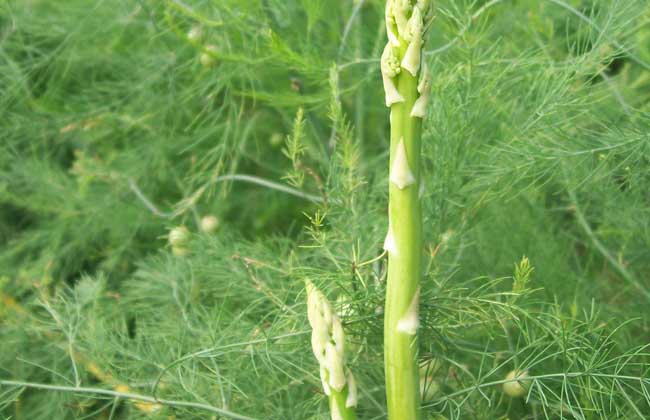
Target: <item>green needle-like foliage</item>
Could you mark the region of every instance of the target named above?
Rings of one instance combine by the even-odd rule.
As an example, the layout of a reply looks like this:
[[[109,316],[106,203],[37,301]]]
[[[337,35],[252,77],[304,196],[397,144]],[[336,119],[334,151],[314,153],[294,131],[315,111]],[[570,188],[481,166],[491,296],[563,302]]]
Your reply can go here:
[[[388,260],[382,249],[388,221],[390,134],[380,62],[386,39],[384,0],[275,0],[0,0],[0,419],[328,419],[332,414],[313,352],[304,281],[308,279],[328,298],[345,334],[345,367],[353,372],[358,391],[356,413],[359,419],[388,418],[383,356]],[[420,163],[422,238],[418,347],[420,407],[423,419],[641,419],[650,417],[648,331],[650,222],[650,6],[646,0],[437,0],[422,60],[431,76],[430,101],[422,121]]]

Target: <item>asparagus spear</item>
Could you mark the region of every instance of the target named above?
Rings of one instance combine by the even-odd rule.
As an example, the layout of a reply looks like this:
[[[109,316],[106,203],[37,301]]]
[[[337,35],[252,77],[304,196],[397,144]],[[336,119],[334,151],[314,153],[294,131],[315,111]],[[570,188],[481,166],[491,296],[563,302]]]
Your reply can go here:
[[[419,322],[418,309],[421,272],[422,234],[422,219],[419,193],[421,180],[420,162],[421,136],[421,122],[425,114],[430,88],[429,76],[422,62],[422,49],[425,31],[431,20],[432,6],[428,0],[388,0],[386,6],[386,22],[388,41],[381,58],[381,72],[384,85],[386,106],[390,107],[390,155],[389,224],[384,246],[388,254],[388,272],[384,335],[386,387],[389,419],[393,420],[402,419],[414,420],[420,418],[417,330]]]

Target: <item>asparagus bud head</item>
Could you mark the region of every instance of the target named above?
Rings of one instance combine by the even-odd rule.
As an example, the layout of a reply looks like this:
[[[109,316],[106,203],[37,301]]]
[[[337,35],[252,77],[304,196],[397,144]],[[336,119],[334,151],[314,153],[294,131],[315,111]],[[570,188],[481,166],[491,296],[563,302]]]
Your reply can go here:
[[[395,81],[395,77],[399,74],[401,70],[398,58],[397,57],[397,49],[389,42],[384,49],[381,59],[381,69],[382,77],[385,93],[385,102],[387,107],[389,107],[393,104],[403,102],[404,99],[398,90]]]
[[[357,418],[353,408],[357,403],[357,393],[356,382],[352,374],[345,366],[345,337],[341,322],[337,314],[332,308],[328,300],[310,281],[306,281],[307,301],[307,313],[312,332],[311,342],[314,354],[320,366],[320,377],[323,389],[330,400],[330,411],[332,419],[353,420]]]

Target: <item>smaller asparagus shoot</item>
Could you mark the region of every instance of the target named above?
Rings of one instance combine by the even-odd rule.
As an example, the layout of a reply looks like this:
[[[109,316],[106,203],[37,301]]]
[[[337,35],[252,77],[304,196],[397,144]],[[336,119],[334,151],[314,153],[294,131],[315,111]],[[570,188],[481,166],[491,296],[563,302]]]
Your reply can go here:
[[[311,339],[313,352],[320,366],[320,377],[325,394],[329,397],[331,420],[356,420],[355,408],[357,404],[357,393],[356,382],[350,370],[346,368],[344,358],[344,344],[345,338],[340,320],[327,299],[310,281],[306,281],[308,318],[312,329],[312,335]]]

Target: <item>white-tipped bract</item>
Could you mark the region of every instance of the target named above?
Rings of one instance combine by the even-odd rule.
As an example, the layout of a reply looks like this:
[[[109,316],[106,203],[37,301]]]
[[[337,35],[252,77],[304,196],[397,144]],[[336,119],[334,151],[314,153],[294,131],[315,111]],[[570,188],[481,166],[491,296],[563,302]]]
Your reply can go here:
[[[420,290],[418,289],[413,296],[412,300],[406,312],[400,319],[397,324],[397,329],[399,332],[411,335],[415,335],[419,326],[419,315],[418,311]]]
[[[329,396],[331,395],[331,391],[328,382],[327,377],[328,373],[326,368],[322,365],[321,364],[320,371],[320,377],[322,385],[323,388],[326,395]]]
[[[336,391],[341,392],[346,383],[346,380],[344,372],[343,361],[343,356],[332,343],[327,343],[325,348],[326,360],[326,368],[328,369],[329,377],[328,383],[330,387]]]
[[[399,41],[397,32],[396,27],[396,23],[394,14],[393,9],[393,1],[389,0],[386,2],[385,15],[385,21],[389,43],[395,47],[399,47]]]
[[[408,16],[413,6],[411,0],[387,0],[386,9],[386,16],[387,26],[390,27],[389,22],[395,25],[398,34],[402,34],[406,29],[408,22]]]
[[[413,117],[424,118],[426,115],[426,108],[428,104],[430,95],[431,85],[431,77],[426,66],[423,65],[417,89],[420,95],[414,104],[410,114]]]
[[[416,181],[415,177],[409,166],[408,159],[403,139],[401,139],[397,146],[394,159],[391,166],[389,180],[392,183],[400,189],[403,189],[415,183]]]
[[[348,394],[346,400],[346,407],[350,408],[351,407],[356,407],[357,403],[357,388],[356,381],[353,375],[352,376],[352,372],[348,371],[347,380],[348,390]]]
[[[384,241],[383,248],[384,250],[394,256],[398,254],[398,251],[396,243],[390,222],[389,221],[389,225],[387,233]]]
[[[401,72],[395,49],[389,42],[384,49],[381,59],[381,69],[382,77],[385,93],[385,102],[388,107],[396,103],[403,102],[404,99],[398,90],[394,78]]]
[[[407,49],[401,62],[401,67],[408,71],[411,75],[416,76],[420,66],[420,62],[423,39],[423,20],[421,12],[418,6],[414,6],[411,17],[409,18],[404,37],[409,43]]]

